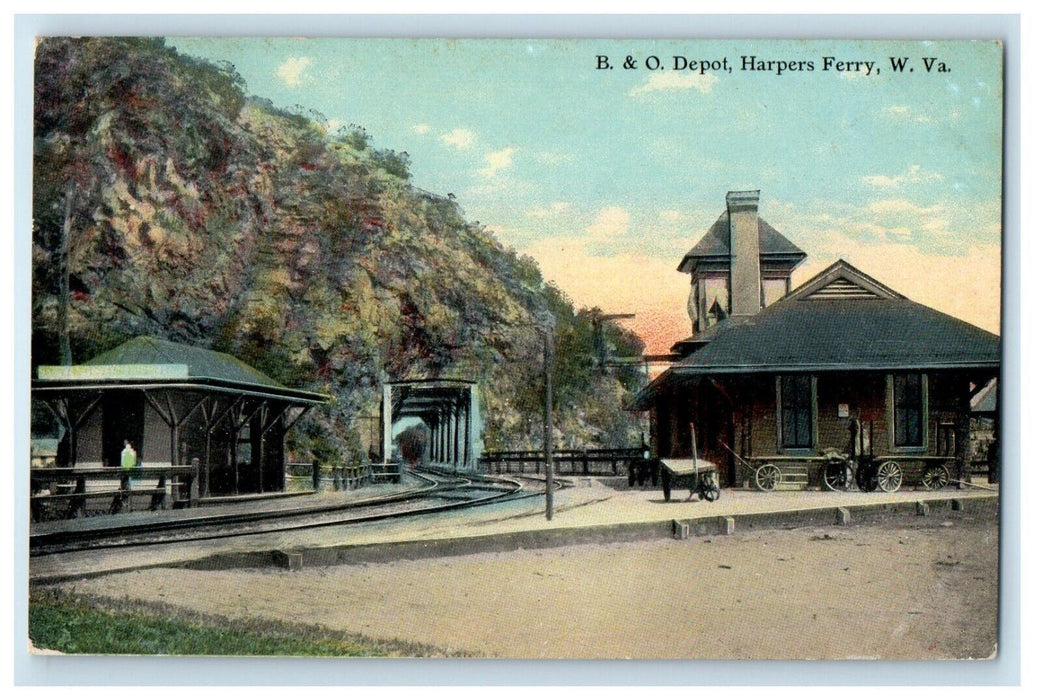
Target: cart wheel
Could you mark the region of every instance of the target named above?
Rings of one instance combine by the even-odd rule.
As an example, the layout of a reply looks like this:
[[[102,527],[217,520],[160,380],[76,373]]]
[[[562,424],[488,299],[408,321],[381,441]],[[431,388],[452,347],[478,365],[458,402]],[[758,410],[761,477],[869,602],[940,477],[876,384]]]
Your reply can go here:
[[[721,492],[715,482],[710,479],[707,483],[703,485],[702,494],[705,500],[709,502],[715,502],[719,497]]]
[[[884,492],[891,493],[896,491],[900,488],[902,481],[902,471],[899,465],[893,461],[887,461],[880,465],[877,477],[879,486]]]
[[[823,480],[827,489],[834,491],[847,491],[854,482],[854,471],[848,463],[845,462],[841,464],[826,464],[823,473]]]
[[[671,497],[671,476],[668,470],[664,466],[661,469],[661,480],[663,493],[665,502],[669,502]]]
[[[948,485],[950,478],[949,472],[946,467],[942,465],[935,465],[926,469],[921,480],[922,485],[933,490],[939,490]]]
[[[755,482],[758,489],[762,491],[773,491],[781,479],[781,472],[779,468],[772,464],[765,464],[757,468],[755,475]]]

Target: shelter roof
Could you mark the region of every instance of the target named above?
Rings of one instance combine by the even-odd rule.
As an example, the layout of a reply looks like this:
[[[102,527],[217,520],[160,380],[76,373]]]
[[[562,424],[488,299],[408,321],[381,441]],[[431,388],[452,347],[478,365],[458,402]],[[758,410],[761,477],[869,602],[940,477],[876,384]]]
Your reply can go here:
[[[94,357],[83,364],[69,367],[39,367],[34,389],[52,387],[79,388],[112,388],[133,386],[158,388],[164,386],[185,388],[203,386],[294,400],[305,403],[320,403],[328,401],[330,397],[318,393],[288,388],[251,366],[228,354],[151,337],[139,336]]]

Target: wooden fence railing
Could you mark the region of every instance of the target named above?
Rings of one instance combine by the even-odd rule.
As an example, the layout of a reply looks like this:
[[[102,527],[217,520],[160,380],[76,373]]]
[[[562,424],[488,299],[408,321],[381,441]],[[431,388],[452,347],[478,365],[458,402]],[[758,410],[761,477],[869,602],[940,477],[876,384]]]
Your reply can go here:
[[[642,448],[585,449],[555,450],[552,454],[555,473],[561,475],[579,475],[614,476],[626,474],[631,461],[641,458]],[[480,464],[486,472],[494,474],[524,473],[541,474],[545,464],[545,454],[541,451],[493,451],[483,453],[480,459]]]
[[[397,465],[375,463],[352,466],[336,465],[325,465],[303,462],[289,462],[287,466],[287,475],[306,481],[316,490],[329,485],[335,491],[356,489],[367,483],[379,481],[398,476]]]

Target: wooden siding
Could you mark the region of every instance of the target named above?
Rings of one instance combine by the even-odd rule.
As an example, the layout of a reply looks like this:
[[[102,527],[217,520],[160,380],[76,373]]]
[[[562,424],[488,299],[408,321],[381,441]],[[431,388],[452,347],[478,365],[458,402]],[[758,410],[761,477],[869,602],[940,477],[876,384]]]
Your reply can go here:
[[[718,425],[718,435],[703,431],[698,435],[700,456],[718,463],[723,474],[729,469],[735,486],[749,483],[753,473],[716,444],[726,437],[734,450],[753,465],[774,462],[785,469],[806,471],[808,488],[820,487],[820,457],[824,451],[850,452],[851,418],[860,420],[864,436],[864,452],[878,457],[893,456],[901,463],[908,486],[917,483],[925,466],[941,457],[955,458],[956,452],[954,429],[957,424],[959,396],[966,378],[956,373],[932,373],[927,375],[926,445],[919,449],[894,449],[892,437],[893,415],[888,385],[888,374],[881,372],[822,373],[816,375],[816,440],[811,449],[780,450],[778,435],[777,377],[770,375],[750,375],[705,381],[688,391],[661,398],[653,412],[653,446],[658,457],[690,458],[690,424],[696,404],[700,415],[699,425]],[[707,409],[720,412],[715,420],[708,420],[702,413]],[[841,404],[847,405],[846,416],[839,415]],[[722,428],[729,421],[731,435]]]

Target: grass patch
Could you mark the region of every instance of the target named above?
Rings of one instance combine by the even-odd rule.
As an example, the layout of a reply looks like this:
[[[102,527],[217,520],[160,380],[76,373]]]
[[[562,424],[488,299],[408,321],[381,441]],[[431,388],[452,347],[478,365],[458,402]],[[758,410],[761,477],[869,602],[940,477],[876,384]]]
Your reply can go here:
[[[72,596],[54,589],[31,592],[28,611],[30,638],[36,648],[75,654],[233,656],[420,657],[461,655],[424,645],[396,640],[377,640],[315,626],[287,624],[265,620],[234,620],[202,615],[172,607],[106,599],[92,596]]]

